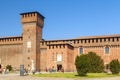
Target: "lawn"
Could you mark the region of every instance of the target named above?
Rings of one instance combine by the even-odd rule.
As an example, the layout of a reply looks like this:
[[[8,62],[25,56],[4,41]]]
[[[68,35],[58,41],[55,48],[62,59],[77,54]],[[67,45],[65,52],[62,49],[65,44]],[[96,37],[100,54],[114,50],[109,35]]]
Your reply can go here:
[[[120,73],[119,75],[115,75],[104,73],[88,73],[87,76],[81,77],[76,74],[78,73],[43,73],[39,74],[36,74],[32,76],[41,77],[48,77],[61,78],[96,78],[109,77],[120,76]]]

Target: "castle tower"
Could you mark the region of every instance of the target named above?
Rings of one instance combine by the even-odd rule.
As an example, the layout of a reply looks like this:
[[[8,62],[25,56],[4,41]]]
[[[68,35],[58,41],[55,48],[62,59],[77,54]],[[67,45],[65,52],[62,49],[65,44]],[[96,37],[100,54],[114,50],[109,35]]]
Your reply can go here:
[[[29,12],[25,13],[22,13],[21,16],[21,22],[23,27],[23,31],[22,35],[23,39],[23,63],[25,68],[29,68],[33,69],[34,68],[35,70],[39,70],[40,66],[40,41],[42,38],[42,29],[44,25],[44,15],[43,17],[40,13],[36,12]]]

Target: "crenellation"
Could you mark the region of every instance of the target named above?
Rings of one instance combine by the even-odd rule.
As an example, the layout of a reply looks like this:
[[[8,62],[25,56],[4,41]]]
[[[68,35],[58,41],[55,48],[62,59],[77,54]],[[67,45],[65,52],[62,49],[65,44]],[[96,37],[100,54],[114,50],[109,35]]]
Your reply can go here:
[[[73,44],[76,44],[76,42],[77,41],[73,40]]]
[[[9,44],[10,42],[10,44],[15,42],[19,42],[20,41],[21,42],[22,41],[22,37],[11,37],[7,38],[0,38],[0,44]]]
[[[36,15],[36,13],[26,13],[28,14],[23,14],[22,17],[23,18],[35,17]]]
[[[112,37],[112,38],[107,37],[109,38],[99,38],[85,39],[75,39],[71,40],[73,39],[67,40],[63,40],[55,41],[57,40],[53,41],[46,41],[46,44],[44,44],[45,42],[42,43],[43,46],[43,44],[46,45],[51,44],[64,43],[72,44],[73,46],[78,45],[78,46],[81,45],[89,45],[87,46],[91,45],[95,45],[99,46],[101,44],[102,45],[107,44],[111,44],[109,43],[114,44],[116,44],[114,43],[118,44],[120,38],[116,37],[117,38]]]
[[[83,44],[87,44],[87,39],[84,39],[83,42]]]
[[[114,41],[117,42],[117,38],[114,38]]]
[[[96,38],[92,40],[94,40],[93,43],[96,43],[96,39]]]

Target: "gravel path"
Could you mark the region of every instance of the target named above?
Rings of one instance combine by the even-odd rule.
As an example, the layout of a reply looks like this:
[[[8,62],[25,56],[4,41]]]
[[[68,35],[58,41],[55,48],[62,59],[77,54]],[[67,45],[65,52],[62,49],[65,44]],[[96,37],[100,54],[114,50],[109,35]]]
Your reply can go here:
[[[19,74],[11,74],[3,75],[4,74],[0,75],[0,80],[120,80],[120,77],[116,77],[102,78],[87,78],[89,79],[85,78],[76,78],[70,79],[72,78],[43,78],[39,77],[25,76],[19,76]]]

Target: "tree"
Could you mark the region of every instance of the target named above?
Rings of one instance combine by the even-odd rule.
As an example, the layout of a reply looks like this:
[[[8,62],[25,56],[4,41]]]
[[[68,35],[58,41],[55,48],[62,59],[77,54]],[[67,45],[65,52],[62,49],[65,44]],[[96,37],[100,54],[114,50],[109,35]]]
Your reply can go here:
[[[82,56],[77,56],[76,59],[75,63],[77,71],[79,76],[84,76],[88,73],[89,69],[89,63],[87,55],[80,55]]]
[[[88,72],[95,73],[103,72],[104,70],[104,63],[100,56],[99,57],[96,53],[92,52],[87,53],[89,54],[83,54],[79,56],[76,57],[76,59],[75,63],[78,74],[78,75],[83,76],[85,76]]]
[[[88,55],[89,63],[90,63],[89,72],[93,73],[97,73],[105,71],[104,70],[104,63],[100,56],[99,56],[94,52],[88,52],[87,57]]]
[[[120,68],[120,64],[118,60],[119,59],[115,59],[111,61],[109,65],[110,65],[110,69],[113,75],[114,74],[119,74]]]

